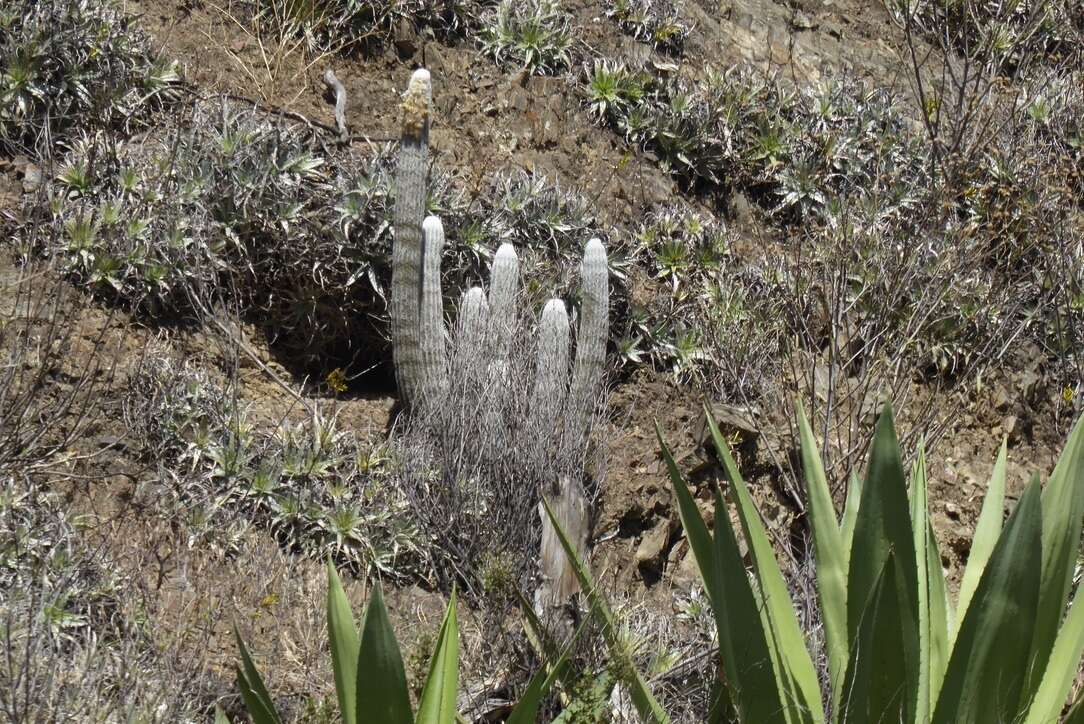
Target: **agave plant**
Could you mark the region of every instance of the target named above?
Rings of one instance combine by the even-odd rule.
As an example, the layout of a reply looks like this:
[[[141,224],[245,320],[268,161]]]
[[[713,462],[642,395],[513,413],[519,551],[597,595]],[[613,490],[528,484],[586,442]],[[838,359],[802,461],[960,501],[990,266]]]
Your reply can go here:
[[[1003,445],[988,488],[956,602],[951,602],[927,505],[926,465],[921,446],[910,477],[905,473],[890,407],[884,410],[876,428],[865,482],[850,487],[842,520],[838,521],[810,425],[799,409],[802,451],[817,564],[817,583],[828,665],[826,701],[770,541],[747,488],[713,419],[707,421],[724,467],[753,564],[752,576],[747,575],[721,491],[716,490],[714,532],[710,534],[665,443],[662,448],[677,496],[681,518],[715,614],[724,681],[715,700],[712,720],[764,723],[849,722],[903,722],[918,724],[1052,724],[1084,721],[1084,708],[1079,701],[1065,720],[1060,719],[1084,651],[1084,594],[1070,600],[1084,514],[1084,423],[1078,423],[1045,489],[1035,477],[1022,493],[1013,513],[1003,525],[1007,448]]]
[[[458,681],[458,633],[456,596],[453,592],[442,623],[416,713],[412,709],[402,656],[384,604],[380,587],[376,586],[363,616],[360,635],[341,582],[333,565],[329,560],[327,611],[328,629],[336,691],[341,720],[345,724],[450,724],[457,721],[456,701]],[[237,683],[246,709],[254,724],[280,724],[284,721],[239,635],[235,631],[242,664],[236,667]],[[568,653],[567,648],[547,670],[540,671],[531,679],[525,692],[507,720],[507,724],[528,724],[535,721],[540,703],[556,679],[561,676]],[[229,724],[225,715],[220,709],[216,714],[216,724]]]

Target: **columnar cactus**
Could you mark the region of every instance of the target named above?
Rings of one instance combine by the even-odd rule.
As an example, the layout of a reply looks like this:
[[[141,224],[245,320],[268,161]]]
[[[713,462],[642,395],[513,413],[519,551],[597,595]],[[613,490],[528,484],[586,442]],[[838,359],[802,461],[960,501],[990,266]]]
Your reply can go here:
[[[420,316],[422,272],[423,232],[421,224],[425,212],[431,82],[428,71],[421,69],[414,72],[401,104],[402,112],[401,138],[394,213],[395,239],[392,252],[392,289],[391,310],[394,364],[398,384],[405,404],[410,405],[420,399],[422,383],[421,341],[419,337],[422,328]]]

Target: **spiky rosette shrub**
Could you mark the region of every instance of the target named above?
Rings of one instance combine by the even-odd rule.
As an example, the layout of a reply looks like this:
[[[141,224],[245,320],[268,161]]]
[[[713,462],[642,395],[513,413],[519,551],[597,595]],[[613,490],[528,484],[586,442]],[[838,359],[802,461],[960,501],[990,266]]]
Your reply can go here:
[[[533,74],[546,75],[559,73],[570,65],[573,33],[569,15],[561,6],[559,0],[526,0],[522,2],[501,0],[482,16],[479,36],[483,52],[490,56],[500,65],[513,69],[522,68]]]
[[[682,18],[673,0],[608,0],[606,15],[617,21],[623,31],[663,52],[679,55],[683,52],[685,41],[690,32],[690,27]]]
[[[158,497],[163,512],[184,521],[189,543],[227,552],[233,551],[247,529],[254,526],[270,531],[285,550],[322,559],[330,556],[341,564],[361,570],[373,568],[393,577],[404,577],[413,571],[422,553],[422,544],[411,523],[403,494],[390,483],[392,459],[382,441],[362,440],[352,432],[339,429],[335,416],[315,410],[304,420],[276,425],[256,424],[233,387],[215,379],[194,364],[183,363],[166,353],[154,352],[134,372],[125,405],[126,419],[144,446],[142,453],[159,466]]]
[[[131,18],[118,10],[110,0],[13,0],[0,9],[0,151],[7,154],[26,153],[40,158],[51,155],[55,144],[79,129],[111,128],[130,133],[149,112],[171,96],[171,87],[180,79],[172,65],[155,57],[145,36],[132,25]]]

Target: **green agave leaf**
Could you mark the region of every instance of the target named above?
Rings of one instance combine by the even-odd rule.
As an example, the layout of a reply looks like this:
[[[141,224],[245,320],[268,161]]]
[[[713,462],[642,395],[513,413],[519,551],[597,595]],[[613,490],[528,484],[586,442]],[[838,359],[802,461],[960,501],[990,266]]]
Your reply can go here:
[[[440,631],[436,650],[431,661],[429,673],[420,700],[416,724],[454,724],[457,714],[455,706],[458,687],[458,633],[456,595],[454,589]]]
[[[216,705],[215,710],[215,715],[214,724],[231,724],[227,716],[220,706]]]
[[[927,558],[927,578],[929,586],[930,628],[931,633],[929,669],[931,710],[936,703],[949,658],[950,646],[949,638],[952,627],[952,611],[938,544],[932,523],[928,525]]]
[[[927,548],[929,537],[928,504],[924,439],[920,444],[912,476],[910,516],[916,563],[917,589],[917,606],[919,625],[919,655],[918,686],[915,707],[915,722],[927,722],[932,707],[930,682],[932,651],[932,638],[935,634],[930,613],[931,596],[929,558]]]
[[[613,614],[603,596],[595,585],[593,579],[575,547],[571,543],[547,500],[543,498],[542,502],[544,510],[554,528],[560,543],[571,563],[576,576],[589,602],[591,614],[601,629],[611,656],[620,671],[625,672],[623,678],[637,712],[644,721],[653,724],[668,724],[669,718],[652,694],[618,637]]]
[[[869,465],[854,530],[848,574],[847,607],[848,637],[852,644],[849,666],[862,666],[861,652],[853,651],[867,609],[872,606],[878,580],[885,574],[885,567],[890,555],[896,561],[891,580],[899,589],[895,597],[899,606],[897,625],[901,637],[895,652],[903,664],[900,669],[886,668],[885,673],[897,672],[904,677],[890,686],[900,707],[900,714],[889,717],[894,721],[902,716],[905,721],[913,721],[918,697],[920,663],[919,656],[918,570],[907,487],[890,405],[886,405],[878,421],[871,448]],[[846,677],[858,681],[857,674]]]
[[[242,667],[235,667],[237,683],[240,690],[247,709],[255,724],[281,724],[282,720],[260,675],[254,664],[248,651],[235,625],[234,634],[242,661]]]
[[[851,645],[846,677],[843,686],[842,707],[837,720],[851,724],[884,723],[913,720],[901,718],[907,692],[903,683],[906,678],[905,663],[900,653],[902,647],[903,631],[898,623],[901,613],[901,588],[896,580],[900,566],[891,551],[874,582],[869,603],[863,610],[858,625],[857,635]]]
[[[1073,686],[1084,652],[1084,592],[1078,589],[1068,614],[1060,630],[1044,674],[1030,708],[1024,724],[1048,724],[1056,722]],[[1076,709],[1084,709],[1078,700]],[[1076,715],[1084,722],[1083,713]]]
[[[708,424],[717,453],[723,463],[736,498],[736,504],[743,531],[754,560],[754,571],[763,608],[762,618],[767,624],[765,628],[778,673],[783,683],[784,711],[788,721],[805,722],[823,722],[825,717],[817,677],[786,584],[774,555],[774,551],[756,506],[721,434],[709,411],[705,409]]]
[[[1058,628],[1067,605],[1080,545],[1082,524],[1084,524],[1084,416],[1076,424],[1042,496],[1042,538],[1043,546],[1042,579],[1038,617],[1032,653],[1034,667],[1027,691],[1028,695],[1036,690],[1057,636]]]
[[[1042,553],[1039,485],[1037,479],[1028,486],[999,538],[966,613],[962,618],[932,721],[933,724],[984,724],[1016,721],[1020,711],[1021,694],[1029,669],[1029,655],[1039,602],[1039,590]]]
[[[1007,441],[1003,440],[987,489],[960,587],[957,606],[958,620],[962,620],[1002,529],[1007,460]]]
[[[357,724],[357,675],[360,640],[352,612],[340,579],[329,557],[327,564],[328,585],[327,602],[327,621],[335,683],[343,724]]]
[[[399,647],[384,604],[381,587],[378,583],[373,588],[371,598],[366,609],[357,660],[356,695],[356,724],[410,724],[412,716],[406,678]]]
[[[836,513],[816,442],[804,410],[799,403],[798,411],[802,458],[809,498],[809,506],[815,546],[817,582],[825,634],[832,694],[833,711],[839,711],[839,701],[848,655],[846,587],[847,563],[848,554],[844,548],[844,539]]]
[[[787,721],[779,672],[774,665],[758,604],[752,590],[722,496],[717,491],[715,498],[714,541],[706,526],[689,489],[657,427],[657,434],[678,502],[678,510],[714,613],[719,641],[719,650],[725,677],[723,690],[717,693],[724,698],[715,704],[718,717],[731,707],[741,721],[762,722]]]
[[[854,532],[860,507],[862,488],[862,484],[860,478],[852,472],[848,486],[844,511],[840,527],[841,538],[845,556],[845,562],[849,570],[849,565]]]

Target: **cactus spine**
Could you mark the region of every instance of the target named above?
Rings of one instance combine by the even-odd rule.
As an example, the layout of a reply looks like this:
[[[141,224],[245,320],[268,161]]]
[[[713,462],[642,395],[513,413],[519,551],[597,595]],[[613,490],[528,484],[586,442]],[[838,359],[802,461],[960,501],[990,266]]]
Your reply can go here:
[[[490,338],[493,343],[493,355],[496,360],[504,361],[508,355],[511,342],[511,336],[516,323],[516,297],[519,286],[519,262],[514,247],[508,243],[502,243],[498,249],[494,257],[491,269],[490,296]]]
[[[548,419],[555,420],[565,401],[567,379],[569,364],[569,341],[570,329],[568,316],[563,302],[559,299],[550,299],[545,306],[540,319],[536,376],[536,381],[531,403],[532,412],[539,419],[535,429],[550,431],[541,421]]]
[[[484,290],[480,287],[472,287],[462,295],[457,322],[455,337],[458,347],[468,350],[481,350],[484,345],[489,322],[490,311]]]

